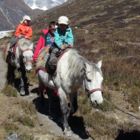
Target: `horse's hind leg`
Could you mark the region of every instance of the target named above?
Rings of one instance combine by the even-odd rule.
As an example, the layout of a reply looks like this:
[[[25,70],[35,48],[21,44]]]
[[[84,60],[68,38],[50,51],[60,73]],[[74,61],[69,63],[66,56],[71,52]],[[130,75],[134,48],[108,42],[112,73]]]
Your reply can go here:
[[[65,93],[62,88],[59,88],[58,90],[60,101],[60,105],[63,117],[63,122],[64,132],[67,136],[71,136],[72,132],[68,123],[68,118],[70,114],[70,107],[69,109],[67,98]]]
[[[74,94],[71,94],[70,98],[71,106],[70,115],[74,114],[77,110],[78,109],[77,98],[77,93],[72,93]]]
[[[45,97],[44,96],[44,88],[43,84],[39,81],[38,94],[41,99],[41,102],[44,102]]]

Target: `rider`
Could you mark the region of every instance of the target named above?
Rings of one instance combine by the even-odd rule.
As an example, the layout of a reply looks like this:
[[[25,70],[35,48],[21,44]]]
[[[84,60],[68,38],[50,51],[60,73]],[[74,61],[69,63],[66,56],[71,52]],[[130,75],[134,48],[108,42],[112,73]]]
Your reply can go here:
[[[72,30],[69,25],[69,20],[67,16],[60,16],[58,19],[58,27],[55,32],[54,35],[55,35],[54,38],[54,42],[55,42],[50,52],[51,52],[47,62],[46,64],[46,68],[47,68],[50,74],[53,74],[56,68],[57,62],[57,58],[59,54],[59,52],[67,48],[68,47],[73,47],[74,39],[73,35]]]
[[[55,42],[58,47],[58,48],[63,49],[65,49],[67,47],[72,47],[73,45],[74,39],[73,35],[72,30],[69,25],[69,20],[67,16],[60,16],[58,19],[58,27],[55,33]]]
[[[14,35],[10,41],[10,48],[13,48],[19,39],[20,38],[24,37],[25,38],[30,40],[32,37],[32,27],[30,26],[31,20],[30,16],[26,15],[24,16],[23,17],[23,18],[21,22],[17,27],[15,32]]]
[[[42,35],[40,36],[36,46],[35,49],[33,57],[33,61],[36,62],[37,59],[40,51],[42,48],[47,47],[49,48],[53,45],[54,41],[54,33],[56,29],[56,22],[55,21],[51,21],[49,24],[49,28],[47,29],[43,29],[42,31]]]

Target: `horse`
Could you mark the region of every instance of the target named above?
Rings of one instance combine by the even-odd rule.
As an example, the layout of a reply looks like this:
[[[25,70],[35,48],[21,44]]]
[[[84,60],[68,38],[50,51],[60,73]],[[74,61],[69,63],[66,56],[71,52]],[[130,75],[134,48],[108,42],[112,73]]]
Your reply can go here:
[[[55,74],[50,76],[44,69],[38,67],[41,65],[38,64],[40,60],[41,59],[37,60],[37,72],[39,83],[39,87],[48,87],[57,90],[58,97],[60,101],[60,106],[63,118],[62,121],[64,132],[65,135],[69,136],[73,133],[72,132],[68,123],[68,119],[71,113],[72,113],[76,112],[77,108],[77,91],[81,86],[86,90],[87,94],[90,99],[91,103],[96,104],[103,104],[102,87],[103,75],[101,70],[102,62],[102,61],[97,62],[99,63],[92,63],[90,62],[78,53],[78,51],[72,48],[65,51],[65,52],[59,59],[57,65],[56,73]],[[47,55],[47,52],[43,54]],[[43,58],[47,58],[46,56]]]
[[[22,38],[18,40],[15,46],[11,52],[10,49],[10,44],[9,42],[4,52],[4,57],[8,67],[7,72],[7,83],[12,85],[15,84],[15,70],[17,70],[20,74],[20,80],[19,89],[20,95],[22,95],[29,94],[28,87],[26,72],[28,72],[32,70],[32,63],[33,49],[33,45],[32,41],[29,40],[24,38]]]

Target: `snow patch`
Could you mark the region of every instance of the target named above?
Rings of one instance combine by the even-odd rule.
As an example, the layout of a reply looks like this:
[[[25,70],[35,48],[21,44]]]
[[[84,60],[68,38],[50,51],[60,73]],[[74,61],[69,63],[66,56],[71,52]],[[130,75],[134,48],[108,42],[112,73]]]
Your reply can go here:
[[[69,1],[67,0],[24,0],[25,3],[32,9],[36,9],[47,10],[59,5],[64,4],[62,3]]]

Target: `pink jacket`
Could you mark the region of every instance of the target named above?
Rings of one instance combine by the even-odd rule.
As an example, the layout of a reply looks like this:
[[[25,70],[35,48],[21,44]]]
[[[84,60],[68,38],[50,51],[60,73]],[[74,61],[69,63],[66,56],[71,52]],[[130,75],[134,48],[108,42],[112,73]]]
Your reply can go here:
[[[44,36],[42,34],[40,37],[35,48],[34,54],[33,57],[33,61],[36,61],[38,57],[40,50],[45,47],[45,38],[44,37],[48,32],[50,30],[46,29],[43,29],[42,31],[44,35]]]

